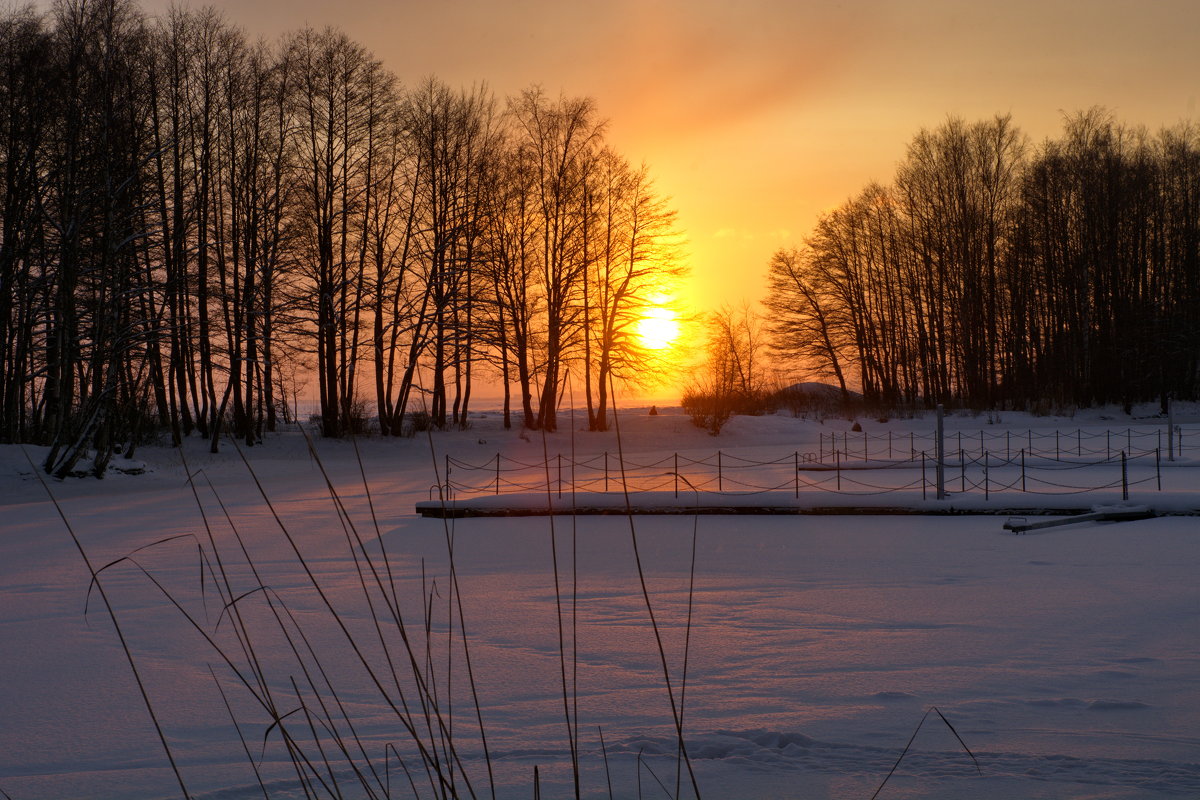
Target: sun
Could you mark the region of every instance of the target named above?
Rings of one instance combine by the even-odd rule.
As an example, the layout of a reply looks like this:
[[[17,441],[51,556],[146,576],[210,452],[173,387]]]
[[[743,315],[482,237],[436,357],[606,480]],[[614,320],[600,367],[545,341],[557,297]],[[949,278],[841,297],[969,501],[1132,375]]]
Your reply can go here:
[[[676,311],[664,305],[655,304],[644,308],[636,324],[636,334],[642,347],[649,350],[662,350],[670,347],[680,332],[680,324],[678,320]]]

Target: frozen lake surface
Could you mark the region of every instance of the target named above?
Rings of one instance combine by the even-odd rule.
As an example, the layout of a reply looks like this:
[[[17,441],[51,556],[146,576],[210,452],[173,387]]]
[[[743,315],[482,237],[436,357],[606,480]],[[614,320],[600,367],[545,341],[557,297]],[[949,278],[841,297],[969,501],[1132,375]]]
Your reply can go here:
[[[439,779],[469,797],[531,798],[535,765],[546,797],[572,795],[570,739],[577,739],[582,796],[632,798],[694,795],[686,768],[679,767],[672,700],[681,707],[684,738],[701,796],[712,798],[871,798],[930,707],[940,709],[978,761],[978,768],[937,714],[930,714],[881,798],[1156,798],[1200,796],[1200,520],[1187,516],[1056,528],[1016,537],[1002,530],[1003,517],[579,517],[443,520],[415,516],[448,452],[462,459],[617,451],[614,435],[563,431],[546,438],[503,431],[490,413],[462,432],[425,439],[358,442],[378,525],[376,529],[351,442],[317,442],[320,457],[363,544],[343,526],[319,468],[296,433],[245,452],[283,528],[233,449],[211,457],[197,440],[187,450],[204,517],[175,451],[147,447],[138,454],[147,472],[50,486],[96,568],[133,554],[100,575],[189,793],[199,798],[303,797],[279,727],[253,695],[271,698],[298,748],[321,754],[307,779],[318,797],[336,781],[354,798],[357,769],[376,796],[433,797]],[[16,800],[181,796],[112,624],[70,537],[18,447],[1,447],[0,647],[0,788]],[[643,455],[714,450],[762,459],[808,447],[849,422],[737,417],[719,440],[693,430],[682,415],[622,417],[627,452]],[[1135,502],[1200,503],[1187,452],[1162,491],[1135,491]],[[445,769],[440,779],[422,766],[403,716],[425,697],[440,704],[442,728],[416,711],[416,733]],[[1010,427],[1125,427],[1125,420],[1053,420],[1011,416]],[[349,754],[312,747],[326,725],[338,727]],[[390,599],[401,610],[411,651],[383,609]],[[250,632],[263,683],[253,677],[240,631]],[[933,417],[868,428],[929,431]],[[669,692],[645,596],[658,626],[671,687]],[[370,567],[391,570],[383,592],[373,587]],[[979,418],[952,418],[952,427],[979,430]],[[484,761],[478,718],[482,718],[492,777]],[[412,678],[409,651],[426,691]],[[403,754],[413,782],[396,763]]]

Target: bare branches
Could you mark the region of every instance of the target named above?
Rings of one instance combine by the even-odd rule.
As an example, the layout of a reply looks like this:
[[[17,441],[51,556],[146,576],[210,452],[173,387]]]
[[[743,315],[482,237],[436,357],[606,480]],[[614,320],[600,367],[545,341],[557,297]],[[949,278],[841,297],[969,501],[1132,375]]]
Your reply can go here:
[[[593,426],[606,427],[607,375],[633,380],[655,367],[631,333],[648,297],[681,274],[673,252],[673,213],[655,193],[646,169],[634,169],[603,145],[604,126],[590,98],[549,98],[533,88],[510,100],[504,115],[486,86],[456,91],[431,78],[408,91],[366,50],[336,30],[301,30],[273,45],[251,43],[215,11],[176,9],[151,23],[128,0],[77,0],[42,18],[28,10],[0,18],[0,166],[0,438],[52,445],[45,467],[62,476],[89,455],[98,476],[117,447],[131,449],[140,435],[167,428],[175,444],[196,431],[216,449],[226,426],[247,446],[260,442],[280,418],[295,421],[301,385],[312,382],[324,436],[362,432],[374,415],[382,432],[401,434],[418,364],[430,368],[432,424],[465,426],[479,369],[496,369],[506,387],[517,385],[526,426],[553,429],[569,365],[582,363],[599,398]]]
[[[1190,279],[1200,258],[1200,230],[1194,210],[1200,148],[1194,129],[1184,126],[1152,136],[1117,123],[1106,111],[1097,109],[1067,117],[1062,137],[1032,151],[1007,115],[972,124],[956,119],[916,135],[891,187],[874,185],[821,219],[804,249],[776,254],[770,272],[773,341],[779,354],[797,360],[796,368],[846,382],[857,379],[868,402],[892,406],[939,403],[985,407],[1047,403],[1080,405],[1153,399],[1171,392],[1194,398],[1197,392],[1197,287]]]

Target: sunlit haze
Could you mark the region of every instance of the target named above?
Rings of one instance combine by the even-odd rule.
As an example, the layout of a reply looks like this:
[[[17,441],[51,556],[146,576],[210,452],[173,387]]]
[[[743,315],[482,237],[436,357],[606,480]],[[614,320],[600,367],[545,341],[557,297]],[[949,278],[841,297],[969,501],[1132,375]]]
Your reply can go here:
[[[1123,121],[1155,129],[1195,116],[1200,5],[1190,2],[1021,2],[982,4],[943,1],[815,3],[696,0],[645,3],[632,0],[602,3],[460,0],[442,3],[400,3],[366,0],[325,3],[314,0],[219,0],[212,4],[249,33],[270,38],[301,26],[338,26],[371,50],[408,85],[432,74],[456,87],[485,82],[501,97],[539,82],[548,92],[593,96],[610,124],[608,138],[628,159],[648,162],[660,190],[678,209],[693,277],[686,301],[700,310],[761,297],[766,261],[778,247],[799,243],[822,211],[838,205],[870,180],[887,181],[913,133],[955,114],[973,120],[1007,112],[1036,141],[1058,133],[1062,113],[1104,104]],[[167,0],[144,3],[150,14],[166,11]]]
[[[652,350],[662,350],[671,346],[680,335],[680,325],[677,312],[668,306],[664,305],[652,305],[644,310],[636,325],[636,334],[642,347]]]

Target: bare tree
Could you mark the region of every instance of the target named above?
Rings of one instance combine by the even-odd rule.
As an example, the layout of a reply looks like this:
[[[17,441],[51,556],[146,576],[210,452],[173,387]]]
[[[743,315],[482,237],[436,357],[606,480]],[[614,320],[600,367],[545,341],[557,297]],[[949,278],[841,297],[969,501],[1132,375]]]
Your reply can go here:
[[[588,274],[583,286],[584,336],[584,370],[590,430],[608,429],[609,388],[614,376],[629,381],[643,380],[666,367],[664,356],[642,346],[637,327],[655,300],[671,295],[684,270],[677,256],[677,238],[674,213],[657,194],[645,165],[634,171],[620,156],[607,149],[600,154],[589,198],[593,197],[594,210],[584,209],[590,233],[586,238]]]
[[[289,41],[290,102],[293,125],[293,163],[297,185],[303,187],[297,211],[308,269],[306,294],[312,316],[323,435],[336,437],[348,431],[356,412],[356,369],[360,354],[364,284],[363,246],[373,189],[370,177],[375,164],[371,136],[371,112],[379,102],[373,93],[390,90],[390,82],[381,76],[382,67],[366,51],[339,32],[303,30]]]
[[[0,309],[0,442],[23,441],[30,427],[36,427],[37,387],[36,378],[41,369],[36,360],[40,346],[37,330],[41,313],[49,308],[45,270],[38,266],[45,237],[39,207],[45,189],[43,160],[52,122],[51,112],[56,102],[52,39],[41,19],[28,9],[0,19],[0,178]]]
[[[510,102],[510,112],[516,121],[518,141],[525,145],[522,151],[530,158],[537,239],[537,257],[544,312],[542,384],[535,427],[553,431],[557,425],[557,405],[566,361],[581,329],[582,317],[579,296],[587,274],[586,226],[580,203],[594,167],[604,125],[596,119],[591,99],[547,100],[540,89],[530,89]]]
[[[777,251],[770,262],[768,276],[769,290],[764,304],[770,313],[768,328],[773,352],[793,370],[836,379],[844,403],[850,401],[843,352],[847,345],[837,318],[839,308],[827,275],[823,275],[812,261],[811,251],[794,249]]]

